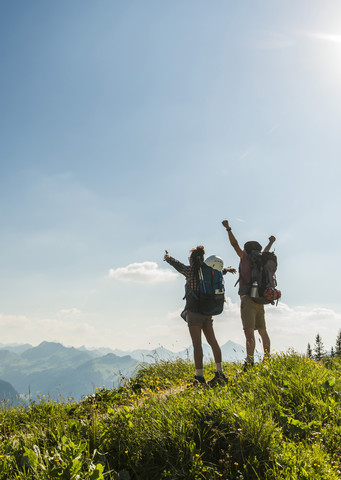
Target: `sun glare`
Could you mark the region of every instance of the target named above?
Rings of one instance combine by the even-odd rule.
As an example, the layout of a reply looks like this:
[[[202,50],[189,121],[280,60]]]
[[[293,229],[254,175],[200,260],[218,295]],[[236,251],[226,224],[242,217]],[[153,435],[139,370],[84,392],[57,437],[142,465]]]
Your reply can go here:
[[[333,34],[317,33],[313,33],[309,35],[316,39],[326,41],[328,42],[339,43],[341,44],[341,34]]]
[[[341,34],[335,33],[307,32],[306,35],[312,42],[311,47],[311,58],[314,58],[320,74],[324,77],[324,82],[332,88],[335,88],[340,91],[339,87],[341,74]]]

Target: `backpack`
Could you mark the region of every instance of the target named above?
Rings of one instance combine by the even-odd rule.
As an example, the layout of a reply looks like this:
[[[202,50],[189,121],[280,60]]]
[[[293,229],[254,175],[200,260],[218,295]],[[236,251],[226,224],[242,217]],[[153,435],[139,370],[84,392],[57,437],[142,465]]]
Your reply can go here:
[[[251,296],[256,303],[269,304],[269,303],[273,304],[277,304],[281,296],[281,292],[276,288],[277,284],[276,276],[277,264],[277,256],[272,252],[257,252],[256,256],[253,251],[249,256],[252,263],[252,283],[254,286],[258,285],[258,292],[254,288],[255,292],[251,287]]]
[[[223,275],[222,271],[216,270],[202,262],[198,270],[200,291],[199,300],[200,309],[202,314],[210,316],[221,314],[224,308],[225,294]]]
[[[256,303],[267,304],[278,304],[278,302],[281,297],[281,292],[277,288],[276,272],[278,263],[277,260],[277,256],[272,252],[261,252],[257,244],[256,249],[254,249],[247,251],[247,256],[251,264],[251,284],[249,288],[249,293],[250,295]]]

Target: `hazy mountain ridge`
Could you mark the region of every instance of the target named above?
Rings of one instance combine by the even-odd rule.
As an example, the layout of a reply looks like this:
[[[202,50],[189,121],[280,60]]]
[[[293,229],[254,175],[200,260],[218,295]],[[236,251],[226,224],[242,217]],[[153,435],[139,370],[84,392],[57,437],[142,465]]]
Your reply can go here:
[[[0,350],[6,349],[7,350],[20,354],[32,347],[32,345],[30,344],[12,344],[14,343],[8,344],[4,344],[0,343]]]
[[[14,404],[16,404],[17,403],[19,398],[19,394],[13,387],[10,383],[2,380],[0,380],[0,403],[7,400]]]
[[[9,383],[13,390],[25,398],[34,398],[40,395],[44,395],[54,399],[62,399],[66,400],[70,397],[79,400],[82,396],[94,393],[96,388],[105,385],[109,388],[117,387],[123,377],[128,378],[134,373],[139,362],[129,356],[120,357],[112,353],[99,357],[93,352],[72,347],[66,347],[61,344],[53,342],[43,342],[35,347],[25,345],[24,350],[17,346],[0,345],[0,379]]]
[[[112,352],[119,356],[124,355],[130,355],[131,357],[143,362],[150,363],[154,362],[156,360],[173,360],[177,358],[181,358],[185,359],[188,358],[193,359],[193,347],[191,346],[178,352],[174,352],[161,346],[150,350],[142,349],[138,349],[126,351],[115,349]],[[245,355],[245,349],[244,347],[229,340],[225,344],[221,346],[223,361],[236,362],[244,361]],[[212,350],[207,344],[203,344],[203,350],[205,361],[210,361],[213,357]]]
[[[136,371],[140,363],[152,363],[159,360],[173,360],[177,358],[193,358],[193,346],[178,352],[173,352],[161,346],[155,349],[137,349],[128,351],[106,348],[89,349],[85,347],[66,347],[59,343],[44,341],[37,346],[12,344],[8,345],[0,344],[0,378],[3,382],[7,382],[15,395],[19,394],[25,398],[34,398],[40,395],[44,395],[54,399],[64,399],[73,398],[78,401],[83,396],[94,393],[96,388],[100,388],[104,385],[108,388],[118,387],[123,378],[130,378]],[[224,361],[237,362],[242,361],[245,356],[245,351],[243,347],[231,341],[221,346]],[[212,352],[210,347],[204,343],[203,348],[205,361],[212,360]],[[0,398],[7,398],[0,393]]]

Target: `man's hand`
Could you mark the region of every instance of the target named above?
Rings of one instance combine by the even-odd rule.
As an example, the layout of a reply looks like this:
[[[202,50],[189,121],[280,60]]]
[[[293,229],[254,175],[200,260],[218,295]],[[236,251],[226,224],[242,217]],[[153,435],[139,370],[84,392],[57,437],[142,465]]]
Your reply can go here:
[[[167,250],[165,250],[164,260],[167,261],[170,257],[170,256]]]
[[[276,240],[275,236],[271,236],[269,237],[269,241],[272,245]]]
[[[240,247],[237,240],[232,232],[232,230],[229,224],[228,220],[224,220],[223,222],[222,220],[222,224],[226,229],[228,233],[228,238],[231,245],[234,249],[239,257],[242,258],[243,254],[243,250]]]

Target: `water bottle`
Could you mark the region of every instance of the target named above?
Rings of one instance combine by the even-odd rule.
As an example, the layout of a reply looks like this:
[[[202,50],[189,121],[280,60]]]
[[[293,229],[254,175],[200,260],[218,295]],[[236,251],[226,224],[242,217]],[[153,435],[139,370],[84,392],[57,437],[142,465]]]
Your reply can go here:
[[[252,285],[251,290],[250,296],[253,298],[257,298],[258,296],[258,282],[256,281],[254,281]]]

